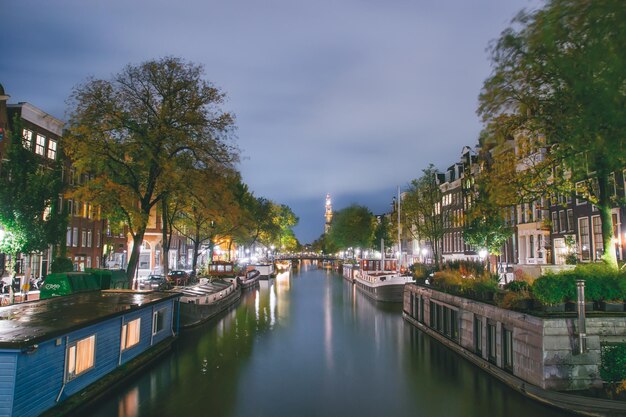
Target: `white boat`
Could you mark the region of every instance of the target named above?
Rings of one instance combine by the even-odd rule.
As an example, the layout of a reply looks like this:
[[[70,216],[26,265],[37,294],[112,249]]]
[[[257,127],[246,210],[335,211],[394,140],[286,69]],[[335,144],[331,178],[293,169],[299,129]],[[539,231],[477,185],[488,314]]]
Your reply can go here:
[[[221,279],[210,281],[203,279],[201,283],[193,286],[177,288],[182,294],[180,298],[180,324],[182,328],[193,326],[208,320],[229,307],[240,299],[241,293],[241,289],[236,279],[223,280]]]
[[[355,275],[356,273],[359,269],[359,264],[346,263],[342,265],[342,274],[345,279],[352,283],[356,282],[355,281]]]
[[[396,259],[378,260],[372,260],[364,259],[359,262],[359,269],[354,272],[354,281],[357,287],[367,296],[377,301],[386,302],[403,302],[404,284],[413,282],[411,275],[404,275],[396,270]]]
[[[271,261],[266,263],[259,263],[254,265],[254,268],[259,271],[260,275],[260,279],[265,280],[275,275],[275,270],[274,265]]]

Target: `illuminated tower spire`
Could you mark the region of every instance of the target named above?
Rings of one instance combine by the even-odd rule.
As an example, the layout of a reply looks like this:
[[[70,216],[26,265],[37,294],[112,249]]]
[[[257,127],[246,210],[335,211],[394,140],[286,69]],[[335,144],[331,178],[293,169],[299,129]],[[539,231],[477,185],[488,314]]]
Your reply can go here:
[[[324,233],[327,234],[330,228],[332,219],[332,207],[330,194],[326,194],[325,213],[325,224]]]

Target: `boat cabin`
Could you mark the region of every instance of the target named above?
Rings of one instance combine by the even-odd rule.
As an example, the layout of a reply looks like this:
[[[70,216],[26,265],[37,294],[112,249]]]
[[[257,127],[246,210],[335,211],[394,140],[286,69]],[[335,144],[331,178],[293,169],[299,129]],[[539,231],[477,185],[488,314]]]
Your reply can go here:
[[[209,265],[209,275],[218,277],[227,276],[235,276],[234,268],[234,264],[232,262],[224,261],[215,261]]]
[[[397,259],[361,259],[359,262],[359,267],[361,271],[397,271]]]
[[[27,417],[39,415],[78,393],[84,394],[86,388],[141,356],[151,348],[171,342],[176,334],[175,304],[180,294],[165,292],[143,292],[107,290],[85,292],[19,304],[0,308],[0,367],[2,374],[0,381],[0,417],[19,416]]]

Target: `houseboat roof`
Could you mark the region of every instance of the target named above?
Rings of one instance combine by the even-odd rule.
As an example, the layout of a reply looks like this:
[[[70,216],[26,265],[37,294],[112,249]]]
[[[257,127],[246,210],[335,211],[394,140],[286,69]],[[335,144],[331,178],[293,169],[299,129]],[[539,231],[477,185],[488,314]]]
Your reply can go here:
[[[70,332],[149,305],[169,299],[179,297],[180,293],[172,292],[117,290],[104,290],[87,292],[12,305],[0,308],[0,348],[9,349],[18,349],[30,346],[66,334]]]

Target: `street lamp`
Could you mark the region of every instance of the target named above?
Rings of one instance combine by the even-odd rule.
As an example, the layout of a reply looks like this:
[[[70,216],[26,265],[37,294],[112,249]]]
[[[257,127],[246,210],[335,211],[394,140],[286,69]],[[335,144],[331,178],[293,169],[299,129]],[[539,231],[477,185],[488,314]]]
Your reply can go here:
[[[478,254],[480,259],[483,260],[487,257],[488,253],[486,249],[481,249]]]
[[[422,263],[426,263],[426,257],[428,253],[428,249],[425,247],[421,249],[422,259]]]

